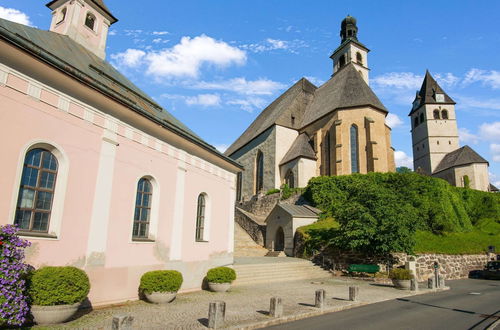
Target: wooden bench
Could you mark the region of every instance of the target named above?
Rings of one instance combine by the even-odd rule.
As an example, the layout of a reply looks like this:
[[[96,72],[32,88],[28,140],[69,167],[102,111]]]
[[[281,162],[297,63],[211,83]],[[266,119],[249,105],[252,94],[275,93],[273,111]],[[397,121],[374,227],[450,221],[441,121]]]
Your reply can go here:
[[[349,273],[358,272],[360,272],[374,274],[380,271],[380,269],[379,265],[369,264],[350,264],[347,270],[348,270]]]

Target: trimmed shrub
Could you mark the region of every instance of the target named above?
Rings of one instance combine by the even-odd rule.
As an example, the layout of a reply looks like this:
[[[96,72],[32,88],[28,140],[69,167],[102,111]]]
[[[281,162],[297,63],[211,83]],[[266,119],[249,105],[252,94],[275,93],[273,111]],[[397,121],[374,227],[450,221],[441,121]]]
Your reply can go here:
[[[75,267],[67,266],[69,267],[43,267],[33,272],[28,288],[29,295],[33,305],[48,306],[73,304],[81,302],[87,297],[90,289],[89,279],[86,273],[82,270]]]
[[[225,267],[217,267],[209,270],[206,277],[208,282],[217,283],[230,283],[236,279],[236,273],[233,268]]]
[[[396,268],[392,270],[391,270],[389,274],[389,278],[391,279],[400,280],[408,280],[412,279],[412,276],[410,271],[406,269],[402,268]]]
[[[143,274],[140,280],[140,285],[139,289],[143,292],[149,294],[156,292],[177,292],[180,288],[183,282],[183,277],[181,273],[177,271],[173,270],[159,270],[155,271],[150,271]]]

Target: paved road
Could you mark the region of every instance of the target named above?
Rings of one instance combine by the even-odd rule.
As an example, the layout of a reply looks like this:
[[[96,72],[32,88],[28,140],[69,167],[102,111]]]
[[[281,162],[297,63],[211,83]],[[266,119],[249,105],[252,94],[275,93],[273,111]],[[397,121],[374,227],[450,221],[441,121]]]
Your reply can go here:
[[[412,329],[446,329],[450,330],[461,329],[472,329],[477,330],[486,328],[500,318],[500,281],[475,280],[467,279],[468,280],[447,281],[452,290],[442,292],[397,299],[365,306],[344,311],[324,315],[268,328],[269,329],[303,330],[330,329]]]

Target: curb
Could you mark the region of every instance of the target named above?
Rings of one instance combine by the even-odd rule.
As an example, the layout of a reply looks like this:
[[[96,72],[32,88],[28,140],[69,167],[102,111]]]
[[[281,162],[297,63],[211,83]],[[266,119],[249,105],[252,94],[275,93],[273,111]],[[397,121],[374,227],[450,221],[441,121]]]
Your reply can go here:
[[[371,302],[360,302],[338,307],[324,308],[326,309],[320,310],[307,312],[294,315],[285,316],[278,318],[262,321],[249,323],[241,325],[227,327],[230,329],[246,330],[257,329],[270,326],[283,324],[308,318],[342,311],[351,309],[372,304],[392,300],[396,298],[388,298],[380,300]],[[420,291],[402,297],[408,297],[450,290],[450,287],[443,287],[445,288],[439,289],[426,290],[425,292]],[[500,324],[500,320],[491,325],[487,330],[494,330],[496,326]]]
[[[486,330],[494,330],[498,328],[500,329],[500,319],[499,319],[496,321],[488,327],[487,326]]]

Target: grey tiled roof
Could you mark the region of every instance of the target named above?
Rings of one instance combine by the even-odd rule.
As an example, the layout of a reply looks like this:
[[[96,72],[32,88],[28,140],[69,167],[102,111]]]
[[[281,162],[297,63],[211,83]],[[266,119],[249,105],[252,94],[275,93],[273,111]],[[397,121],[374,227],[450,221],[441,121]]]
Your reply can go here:
[[[307,205],[296,205],[283,203],[279,203],[277,206],[281,208],[286,212],[290,214],[293,217],[314,218],[318,218],[319,213],[321,213],[321,211],[317,209]]]
[[[313,102],[308,106],[301,127],[307,126],[334,110],[338,109],[363,106],[372,106],[387,113],[388,111],[364,80],[359,72],[355,69],[354,64],[350,63],[339,71],[328,81],[315,91]]]
[[[409,115],[410,115],[422,105],[425,104],[456,104],[443,90],[432,76],[427,69],[421,88],[417,93],[416,98],[419,102],[412,109]],[[444,94],[444,102],[437,102],[435,98],[435,94]]]
[[[306,133],[301,133],[295,140],[290,148],[281,161],[280,164],[281,165],[285,164],[299,157],[312,159],[315,160],[317,159],[316,155],[309,142],[309,138]]]
[[[225,155],[229,156],[231,155],[270,127],[275,124],[295,129],[300,129],[299,125],[302,120],[305,108],[314,91],[317,87],[304,78],[302,78],[280,96],[261,112],[260,114],[236,141],[226,150]],[[292,116],[294,119],[292,123]]]
[[[445,155],[445,156],[441,161],[434,171],[434,173],[437,173],[453,167],[475,163],[489,163],[477,153],[473,149],[466,145],[460,148]]]

